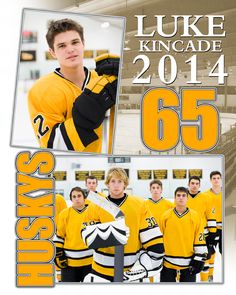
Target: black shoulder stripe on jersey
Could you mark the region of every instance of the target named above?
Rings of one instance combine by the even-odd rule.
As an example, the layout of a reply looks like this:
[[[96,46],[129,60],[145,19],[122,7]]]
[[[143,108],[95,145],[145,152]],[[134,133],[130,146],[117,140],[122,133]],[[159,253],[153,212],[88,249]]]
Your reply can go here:
[[[142,243],[143,247],[144,246],[150,242],[152,241],[163,237],[162,235],[158,236],[157,236],[153,238],[152,238],[149,240]]]
[[[165,257],[174,258],[187,259],[187,260],[192,258],[193,256],[194,255],[189,256],[185,257],[187,256],[179,256],[175,255],[177,256],[169,255],[165,255]]]
[[[196,253],[195,256],[203,258],[206,258],[206,254],[205,253],[201,254],[200,253]]]
[[[150,246],[147,247],[146,250],[149,251],[157,253],[163,253],[163,257],[164,255],[164,247],[163,243],[157,243],[157,244]]]
[[[154,228],[159,227],[158,224],[156,224],[151,227],[147,227],[143,229],[140,229],[139,232],[140,233],[150,230]]]
[[[65,128],[64,124],[63,122],[60,126],[60,130],[63,137],[65,143],[69,151],[70,150],[74,150],[73,146],[68,136]]]
[[[47,145],[48,148],[53,148],[53,144],[55,137],[56,130],[60,124],[61,123],[57,123],[57,125],[56,123],[52,129],[49,139]]]

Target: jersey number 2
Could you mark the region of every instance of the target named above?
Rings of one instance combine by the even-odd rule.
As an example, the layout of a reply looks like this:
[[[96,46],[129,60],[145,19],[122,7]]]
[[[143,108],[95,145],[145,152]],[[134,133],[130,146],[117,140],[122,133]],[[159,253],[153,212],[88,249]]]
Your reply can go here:
[[[38,120],[39,121],[38,128],[38,133],[39,133],[38,137],[42,137],[43,136],[49,131],[49,127],[47,125],[45,128],[43,127],[44,119],[42,115],[39,115],[35,117],[33,122],[35,123],[33,124],[37,124]]]

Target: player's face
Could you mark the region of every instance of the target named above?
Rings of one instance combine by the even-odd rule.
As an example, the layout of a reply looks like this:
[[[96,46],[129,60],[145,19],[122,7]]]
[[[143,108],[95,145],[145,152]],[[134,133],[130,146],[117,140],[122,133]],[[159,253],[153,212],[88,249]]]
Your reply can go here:
[[[111,197],[116,198],[122,198],[124,195],[125,186],[124,181],[118,178],[112,177],[109,182],[107,186],[108,186],[109,192],[111,196]]]
[[[57,59],[62,69],[63,67],[70,68],[75,68],[79,66],[83,65],[84,47],[84,45],[78,32],[74,31],[68,31],[57,34],[54,39],[54,49],[49,49],[53,57]]]
[[[184,192],[178,191],[175,196],[175,202],[176,206],[181,207],[185,207],[187,202],[187,198],[188,198],[186,193]]]
[[[154,200],[161,197],[162,189],[160,185],[156,184],[152,184],[150,188],[150,191],[152,195],[152,197]]]
[[[220,175],[216,174],[217,175],[213,175],[211,179],[212,186],[219,187],[221,187],[222,180]]]
[[[77,191],[73,191],[72,194],[72,198],[71,196],[72,202],[72,206],[76,208],[83,208],[84,206],[85,201],[82,192]]]
[[[200,183],[199,180],[193,179],[192,179],[189,184],[189,192],[193,194],[195,194],[199,191],[200,187]]]
[[[87,186],[88,191],[94,191],[92,192],[96,191],[97,185],[97,180],[95,179],[87,179],[86,184],[86,188]]]

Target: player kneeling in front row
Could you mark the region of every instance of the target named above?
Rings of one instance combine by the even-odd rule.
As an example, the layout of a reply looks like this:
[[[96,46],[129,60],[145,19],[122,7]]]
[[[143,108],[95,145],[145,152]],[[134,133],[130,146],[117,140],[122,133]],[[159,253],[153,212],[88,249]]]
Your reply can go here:
[[[187,189],[183,187],[178,187],[175,191],[175,208],[167,210],[161,217],[160,228],[163,234],[165,251],[164,264],[160,278],[161,282],[176,282],[177,272],[179,270],[179,282],[196,282],[196,274],[201,272],[204,266],[204,262],[207,256],[207,248],[205,243],[203,223],[198,213],[192,209],[187,208],[186,206],[188,195]]]
[[[126,194],[125,190],[128,185],[128,178],[124,169],[120,168],[111,168],[108,172],[105,183],[109,190],[109,196],[106,198],[102,198],[102,203],[106,202],[107,208],[91,203],[86,213],[86,219],[87,225],[82,231],[83,238],[88,247],[95,248],[94,253],[92,267],[92,272],[85,278],[84,282],[92,282],[137,281],[152,276],[161,271],[164,252],[163,241],[162,235],[159,228],[147,207],[143,199]],[[122,272],[121,278],[117,280],[117,272]],[[118,214],[111,215],[118,209]],[[122,256],[122,246],[124,252]],[[121,251],[117,251],[118,247]]]
[[[85,194],[83,190],[78,187],[73,187],[70,193],[70,198],[72,202],[72,207],[66,208],[59,214],[56,234],[54,238],[54,242],[56,247],[56,252],[55,261],[56,265],[61,269],[61,282],[79,282],[83,281],[84,277],[91,271],[92,255],[93,255],[92,250],[87,248],[83,241],[81,237],[81,228],[84,221],[85,212],[88,210],[88,205],[85,204]]]

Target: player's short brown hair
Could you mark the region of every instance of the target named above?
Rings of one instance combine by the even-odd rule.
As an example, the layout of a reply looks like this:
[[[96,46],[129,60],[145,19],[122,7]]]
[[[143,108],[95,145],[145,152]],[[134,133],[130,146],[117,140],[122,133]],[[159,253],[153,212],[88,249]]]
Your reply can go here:
[[[94,180],[95,179],[98,184],[98,180],[97,177],[93,175],[90,175],[85,178],[85,182],[86,184],[88,179]]]
[[[175,197],[176,197],[177,192],[182,192],[186,193],[187,197],[188,195],[188,189],[184,187],[177,187],[174,193]]]
[[[149,185],[150,189],[153,184],[158,184],[162,189],[163,185],[162,182],[160,180],[157,179],[153,180],[152,180]]]
[[[73,187],[70,192],[70,196],[69,194],[71,202],[72,200],[72,195],[73,191],[81,192],[83,195],[85,200],[86,196],[85,192],[82,188],[78,187]]]
[[[55,36],[61,33],[68,31],[75,31],[79,33],[81,40],[84,44],[84,35],[83,28],[80,24],[73,20],[65,18],[66,19],[56,20],[57,21],[52,20],[49,24],[48,29],[47,35],[46,33],[46,38],[49,48],[54,49],[54,42]]]
[[[211,180],[214,175],[219,175],[221,178],[222,176],[221,172],[217,171],[212,171],[210,174],[210,178]]]
[[[111,168],[107,173],[107,175],[105,181],[105,185],[108,185],[112,177],[114,177],[120,179],[124,181],[125,188],[127,187],[129,183],[129,179],[127,175],[127,174],[123,168],[118,168],[114,167],[116,168]]]

